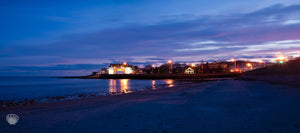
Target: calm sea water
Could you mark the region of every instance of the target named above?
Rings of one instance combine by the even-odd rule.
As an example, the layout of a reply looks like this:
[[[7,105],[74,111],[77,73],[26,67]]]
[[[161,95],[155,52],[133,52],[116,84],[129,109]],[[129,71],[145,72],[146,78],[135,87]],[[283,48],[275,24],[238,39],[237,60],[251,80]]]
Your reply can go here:
[[[87,93],[99,93],[106,94],[110,92],[127,92],[139,90],[153,87],[153,85],[168,84],[172,86],[174,80],[142,80],[120,79],[71,79],[44,77],[0,77],[0,100],[21,100],[26,98],[31,99],[45,97],[61,96],[72,95]]]

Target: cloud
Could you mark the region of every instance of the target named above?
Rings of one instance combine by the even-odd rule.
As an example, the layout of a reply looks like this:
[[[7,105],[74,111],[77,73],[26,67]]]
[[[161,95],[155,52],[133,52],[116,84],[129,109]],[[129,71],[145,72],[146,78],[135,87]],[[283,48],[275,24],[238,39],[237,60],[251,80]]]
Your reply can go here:
[[[288,49],[286,50],[300,49],[300,40],[285,40],[281,41],[273,41],[267,42],[257,45],[253,45],[247,46],[247,48],[242,51],[257,51],[255,52],[262,51],[267,51],[276,50],[280,51],[284,50]]]
[[[300,24],[298,23],[300,11],[300,5],[293,5],[289,6],[279,5],[272,6],[248,13],[217,15],[205,15],[201,16],[184,14],[180,15],[175,15],[165,21],[148,24],[130,24],[125,26],[100,30],[91,32],[78,33],[62,36],[57,41],[49,43],[47,42],[38,42],[37,45],[28,45],[27,41],[23,46],[21,43],[3,46],[0,51],[1,58],[22,58],[23,56],[34,57],[55,57],[59,60],[51,59],[48,63],[64,64],[66,60],[71,63],[94,62],[100,61],[127,60],[130,62],[137,62],[145,63],[162,62],[169,59],[180,61],[198,61],[202,59],[212,60],[220,58],[228,58],[245,56],[250,57],[260,54],[264,56],[270,56],[274,53],[283,50],[290,52],[294,49],[299,49],[298,45],[300,37]],[[64,21],[64,18],[54,18],[51,19]],[[38,63],[42,59],[36,59]],[[83,66],[89,68],[93,68],[90,66]],[[7,54],[12,57],[6,57]],[[7,63],[13,63],[7,60]]]
[[[299,24],[300,24],[300,20],[286,20],[288,21],[284,21],[283,24],[286,25]]]
[[[225,44],[228,42],[219,42],[215,41],[209,40],[208,41],[204,41],[196,42],[189,45],[197,45],[210,44]]]
[[[202,51],[215,50],[222,48],[220,47],[212,46],[210,47],[196,48],[182,49],[176,49],[175,51],[179,52],[186,51]]]

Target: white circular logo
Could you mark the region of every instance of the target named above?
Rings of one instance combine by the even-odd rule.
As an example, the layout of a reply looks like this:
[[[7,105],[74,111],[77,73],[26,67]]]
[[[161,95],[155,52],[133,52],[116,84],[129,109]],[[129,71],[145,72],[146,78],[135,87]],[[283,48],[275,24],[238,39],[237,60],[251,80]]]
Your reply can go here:
[[[6,117],[7,122],[11,125],[15,125],[19,120],[19,116],[15,114],[8,114]]]

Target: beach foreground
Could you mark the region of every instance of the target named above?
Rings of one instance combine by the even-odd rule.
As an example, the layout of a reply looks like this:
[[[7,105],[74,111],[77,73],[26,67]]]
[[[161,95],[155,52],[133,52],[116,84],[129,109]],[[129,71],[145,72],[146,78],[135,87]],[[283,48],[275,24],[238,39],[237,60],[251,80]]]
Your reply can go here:
[[[48,133],[59,132],[64,133],[68,132],[77,133],[91,133],[95,132],[99,133],[122,132],[143,132],[147,133],[160,132],[164,133],[215,132],[226,132],[230,133],[241,132],[246,133],[261,132],[300,132],[300,88],[258,81],[250,81],[229,79],[224,80],[196,83],[180,86],[152,91],[144,91],[121,95],[111,96],[102,96],[88,99],[78,100],[70,100],[53,103],[14,107],[5,108],[1,108],[0,115],[1,116],[0,125],[1,133],[40,133],[38,132]],[[14,113],[20,115],[20,120],[16,125],[12,126],[6,122],[5,116],[10,113]]]

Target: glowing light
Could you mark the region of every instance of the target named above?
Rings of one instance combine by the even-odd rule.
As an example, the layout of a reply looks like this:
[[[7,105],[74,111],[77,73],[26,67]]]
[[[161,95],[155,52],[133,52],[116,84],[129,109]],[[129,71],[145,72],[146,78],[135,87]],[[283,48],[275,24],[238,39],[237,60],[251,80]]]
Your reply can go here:
[[[278,56],[277,59],[280,60],[284,60],[286,58],[282,56]]]
[[[155,65],[152,65],[153,68],[155,68]]]
[[[169,86],[169,87],[173,87],[174,86],[173,82],[175,81],[172,80],[166,80],[166,81]]]
[[[173,62],[170,60],[167,62],[171,64]]]
[[[195,64],[191,64],[192,67],[195,67]]]
[[[277,63],[282,64],[285,62],[283,61],[287,59],[283,56],[281,55],[280,55],[277,57]]]
[[[111,94],[115,94],[117,92],[116,85],[116,80],[112,79],[110,79],[109,82],[109,91]]]
[[[231,61],[234,62],[236,60],[232,58]]]
[[[155,80],[152,80],[152,87],[154,91],[156,88],[155,84]]]
[[[120,88],[122,93],[128,93],[129,92],[129,88],[128,83],[129,79],[121,79],[121,83]]]
[[[108,70],[109,75],[110,74],[114,74],[114,69],[110,67]]]
[[[132,68],[128,67],[125,68],[125,73],[127,74],[131,74],[132,72]]]
[[[257,61],[260,63],[263,63],[263,61],[261,60]]]
[[[236,72],[239,72],[239,69],[235,69]]]
[[[251,63],[247,63],[247,66],[250,67],[253,65]]]
[[[124,61],[123,65],[127,65],[126,61],[125,63]]]

